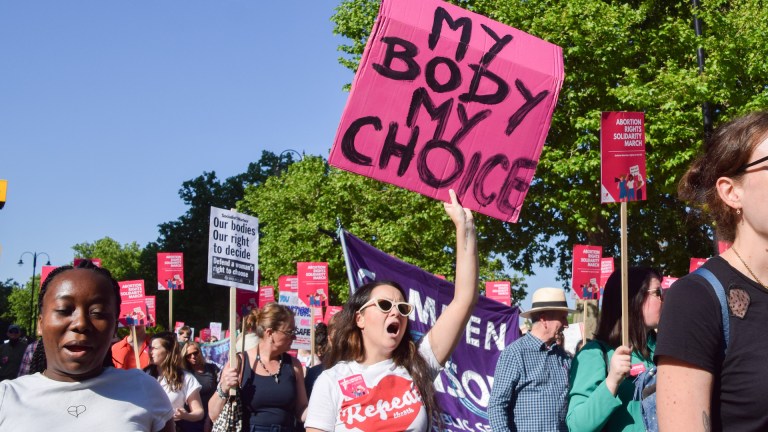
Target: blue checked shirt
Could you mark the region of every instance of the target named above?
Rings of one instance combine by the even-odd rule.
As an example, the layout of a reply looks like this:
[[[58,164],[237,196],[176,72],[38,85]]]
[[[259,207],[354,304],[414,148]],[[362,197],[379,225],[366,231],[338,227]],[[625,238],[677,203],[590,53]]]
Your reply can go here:
[[[488,409],[490,425],[494,432],[509,431],[529,432],[568,431],[565,420],[567,411],[567,400],[571,359],[558,345],[554,344],[550,347],[533,335],[528,333],[504,349],[497,362]]]

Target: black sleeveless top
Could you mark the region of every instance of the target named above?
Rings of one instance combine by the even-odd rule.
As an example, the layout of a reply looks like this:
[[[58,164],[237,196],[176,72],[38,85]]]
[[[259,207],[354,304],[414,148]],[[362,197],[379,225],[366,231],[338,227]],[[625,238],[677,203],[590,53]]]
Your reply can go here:
[[[279,383],[275,382],[274,376],[265,376],[257,375],[253,370],[247,353],[244,353],[244,363],[243,380],[241,388],[241,394],[244,411],[244,420],[249,425],[259,425],[263,426],[278,425],[285,427],[295,427],[295,411],[297,390],[291,356],[286,353],[282,354],[282,363],[279,373]]]

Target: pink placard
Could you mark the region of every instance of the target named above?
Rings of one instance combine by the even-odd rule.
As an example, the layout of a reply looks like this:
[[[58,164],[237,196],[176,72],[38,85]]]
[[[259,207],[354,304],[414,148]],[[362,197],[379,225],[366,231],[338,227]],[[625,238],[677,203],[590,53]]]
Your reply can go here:
[[[643,200],[647,199],[646,186],[645,138],[644,125],[644,112],[603,112],[601,118],[601,203]]]
[[[598,246],[584,245],[575,245],[573,252],[572,275],[572,288],[581,299],[600,299],[599,283],[601,276],[602,262],[601,264],[602,247]]]
[[[236,307],[237,315],[241,317],[245,316],[251,312],[251,310],[259,308],[259,293],[244,289],[240,289],[238,288],[236,292]]]
[[[132,280],[130,281],[119,281],[118,284],[120,289],[121,303],[119,322],[123,325],[146,325],[147,314],[145,297],[144,280]]]
[[[721,254],[727,250],[732,246],[732,243],[730,242],[720,240],[718,241],[717,242],[718,250],[718,254]]]
[[[661,288],[664,289],[669,289],[674,282],[678,280],[678,277],[664,276],[663,277],[661,281]]]
[[[486,297],[502,303],[508,306],[512,305],[511,304],[511,283],[508,281],[489,281],[485,283],[485,287]]]
[[[543,148],[564,76],[562,48],[524,32],[439,0],[383,0],[356,75],[329,159],[331,165],[445,201],[450,201],[448,189],[454,189],[465,207],[504,221],[516,222]]]
[[[147,313],[147,325],[152,326],[156,325],[156,296],[145,296],[145,301]]]
[[[279,276],[278,281],[278,288],[280,292],[298,292],[298,277],[294,275],[286,275],[282,276]]]
[[[708,259],[709,258],[691,258],[690,261],[689,269],[689,273],[693,272],[704,264]]]
[[[274,290],[274,286],[264,286],[259,288],[259,297],[258,301],[259,307],[262,307],[268,303],[275,302]]]
[[[184,284],[183,253],[157,253],[158,290],[184,290]]]
[[[43,265],[41,269],[40,286],[41,287],[49,275],[53,270],[57,268],[57,266],[55,266]]]
[[[174,327],[174,332],[178,334],[178,333],[183,326],[184,328],[185,323],[180,321],[176,321]]]
[[[608,279],[614,270],[614,257],[605,257],[601,259],[601,265],[600,280],[599,285],[601,289],[601,294],[603,289],[604,289]]]
[[[341,312],[342,308],[341,306],[329,306],[326,308],[326,312],[323,321],[326,324],[328,324],[331,318],[338,313]]]
[[[321,307],[327,304],[328,294],[328,262],[299,262],[297,265],[298,286],[299,300],[307,306]]]

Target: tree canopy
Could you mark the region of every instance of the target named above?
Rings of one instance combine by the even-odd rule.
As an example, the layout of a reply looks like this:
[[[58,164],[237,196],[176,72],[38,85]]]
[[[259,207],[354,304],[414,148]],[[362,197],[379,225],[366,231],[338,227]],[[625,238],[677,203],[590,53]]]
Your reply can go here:
[[[619,256],[619,205],[600,205],[600,154],[599,129],[601,111],[643,111],[646,117],[648,201],[629,204],[629,265],[651,265],[662,269],[665,274],[685,275],[690,257],[708,257],[715,253],[712,228],[699,212],[676,199],[676,183],[701,148],[703,135],[702,104],[707,101],[713,109],[715,125],[745,112],[768,107],[768,47],[765,43],[768,26],[763,6],[761,0],[705,1],[696,12],[688,1],[636,0],[604,1],[600,0],[461,0],[454,3],[563,47],[565,78],[546,143],[517,226],[488,222],[490,250],[501,251],[511,268],[529,272],[534,265],[557,266],[560,280],[569,280],[573,244],[603,245],[605,256]],[[377,0],[343,0],[334,14],[335,32],[350,40],[339,49],[346,54],[339,62],[355,71],[379,7]],[[699,74],[696,53],[700,44],[706,53],[705,73]],[[693,29],[694,11],[704,23],[704,37],[697,37]]]
[[[320,230],[335,231],[337,217],[346,230],[383,251],[435,274],[441,274],[452,280],[455,275],[455,228],[443,209],[442,203],[415,193],[361,176],[329,167],[323,158],[309,156],[291,166],[279,176],[272,177],[262,184],[248,187],[243,200],[238,203],[237,210],[258,216],[260,227],[259,262],[265,285],[276,285],[278,276],[296,274],[296,261],[314,261],[329,262],[331,304],[340,304],[347,299],[349,288],[345,270],[341,246]],[[486,226],[478,220],[478,228],[481,277],[486,280],[510,279],[502,270],[502,264],[495,256]],[[525,295],[523,289],[513,292],[517,300]],[[514,287],[523,287],[521,280],[512,278]]]
[[[108,236],[91,243],[86,242],[77,244],[72,247],[75,253],[75,258],[96,258],[101,259],[102,266],[110,271],[113,277],[118,281],[140,279],[141,275],[139,271],[140,263],[139,259],[142,253],[142,249],[137,242],[127,243],[123,245]]]

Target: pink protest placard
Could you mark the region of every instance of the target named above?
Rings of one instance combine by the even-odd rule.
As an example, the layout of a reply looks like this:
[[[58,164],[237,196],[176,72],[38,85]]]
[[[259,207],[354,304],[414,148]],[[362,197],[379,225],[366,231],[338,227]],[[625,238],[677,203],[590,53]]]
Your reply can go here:
[[[524,32],[439,0],[383,0],[352,86],[329,159],[331,165],[445,201],[449,201],[448,189],[454,189],[465,207],[504,221],[516,222],[542,150],[564,77],[562,48]]]
[[[184,290],[183,253],[157,253],[157,258],[158,290]]]
[[[601,267],[599,287],[600,287],[601,291],[604,289],[608,279],[614,270],[614,257],[606,257],[601,259]]]
[[[297,265],[298,288],[299,300],[307,306],[321,307],[327,304],[328,294],[328,262],[299,262]]]
[[[43,265],[41,269],[40,283],[40,287],[42,287],[42,285],[53,270],[57,268],[57,266],[55,266]]]
[[[100,267],[102,266],[102,260],[99,258],[74,258],[73,263],[73,267],[78,267],[79,263],[87,259],[89,259],[95,266]]]
[[[184,328],[185,323],[180,321],[176,321],[174,327],[174,332],[178,334],[178,333],[183,326]]]
[[[133,280],[129,281],[119,281],[118,284],[120,289],[121,303],[119,322],[123,325],[146,325],[146,319],[147,317],[144,284],[144,280]]]
[[[601,118],[601,203],[644,200],[647,198],[646,187],[646,178],[644,116],[643,112],[603,112]]]
[[[250,290],[240,289],[238,288],[236,292],[236,306],[237,316],[242,317],[247,315],[254,309],[259,309],[259,293]]]
[[[341,306],[329,306],[326,308],[326,312],[323,321],[326,324],[328,324],[331,318],[338,313],[341,312],[342,308]]]
[[[572,274],[572,288],[581,299],[599,299],[599,283],[601,275],[602,265],[601,261],[602,247],[598,246],[584,245],[574,245],[573,253]]]
[[[693,272],[703,265],[708,259],[709,258],[691,258],[690,261],[689,269],[689,273]]]
[[[730,242],[720,240],[718,241],[717,242],[718,250],[718,254],[721,254],[727,250],[732,246],[732,243]]]
[[[298,277],[295,275],[285,275],[283,276],[279,276],[278,281],[278,288],[281,293],[286,292],[298,292]]]
[[[274,286],[261,286],[258,292],[259,296],[258,301],[259,307],[262,307],[268,303],[275,302],[274,290]]]
[[[508,306],[512,305],[511,304],[511,283],[508,281],[487,281],[485,284],[486,297],[495,300]]]
[[[144,296],[147,314],[147,325],[152,326],[156,325],[156,296]]]
[[[663,277],[661,281],[661,288],[664,289],[669,289],[674,282],[678,280],[678,277],[664,276]]]

